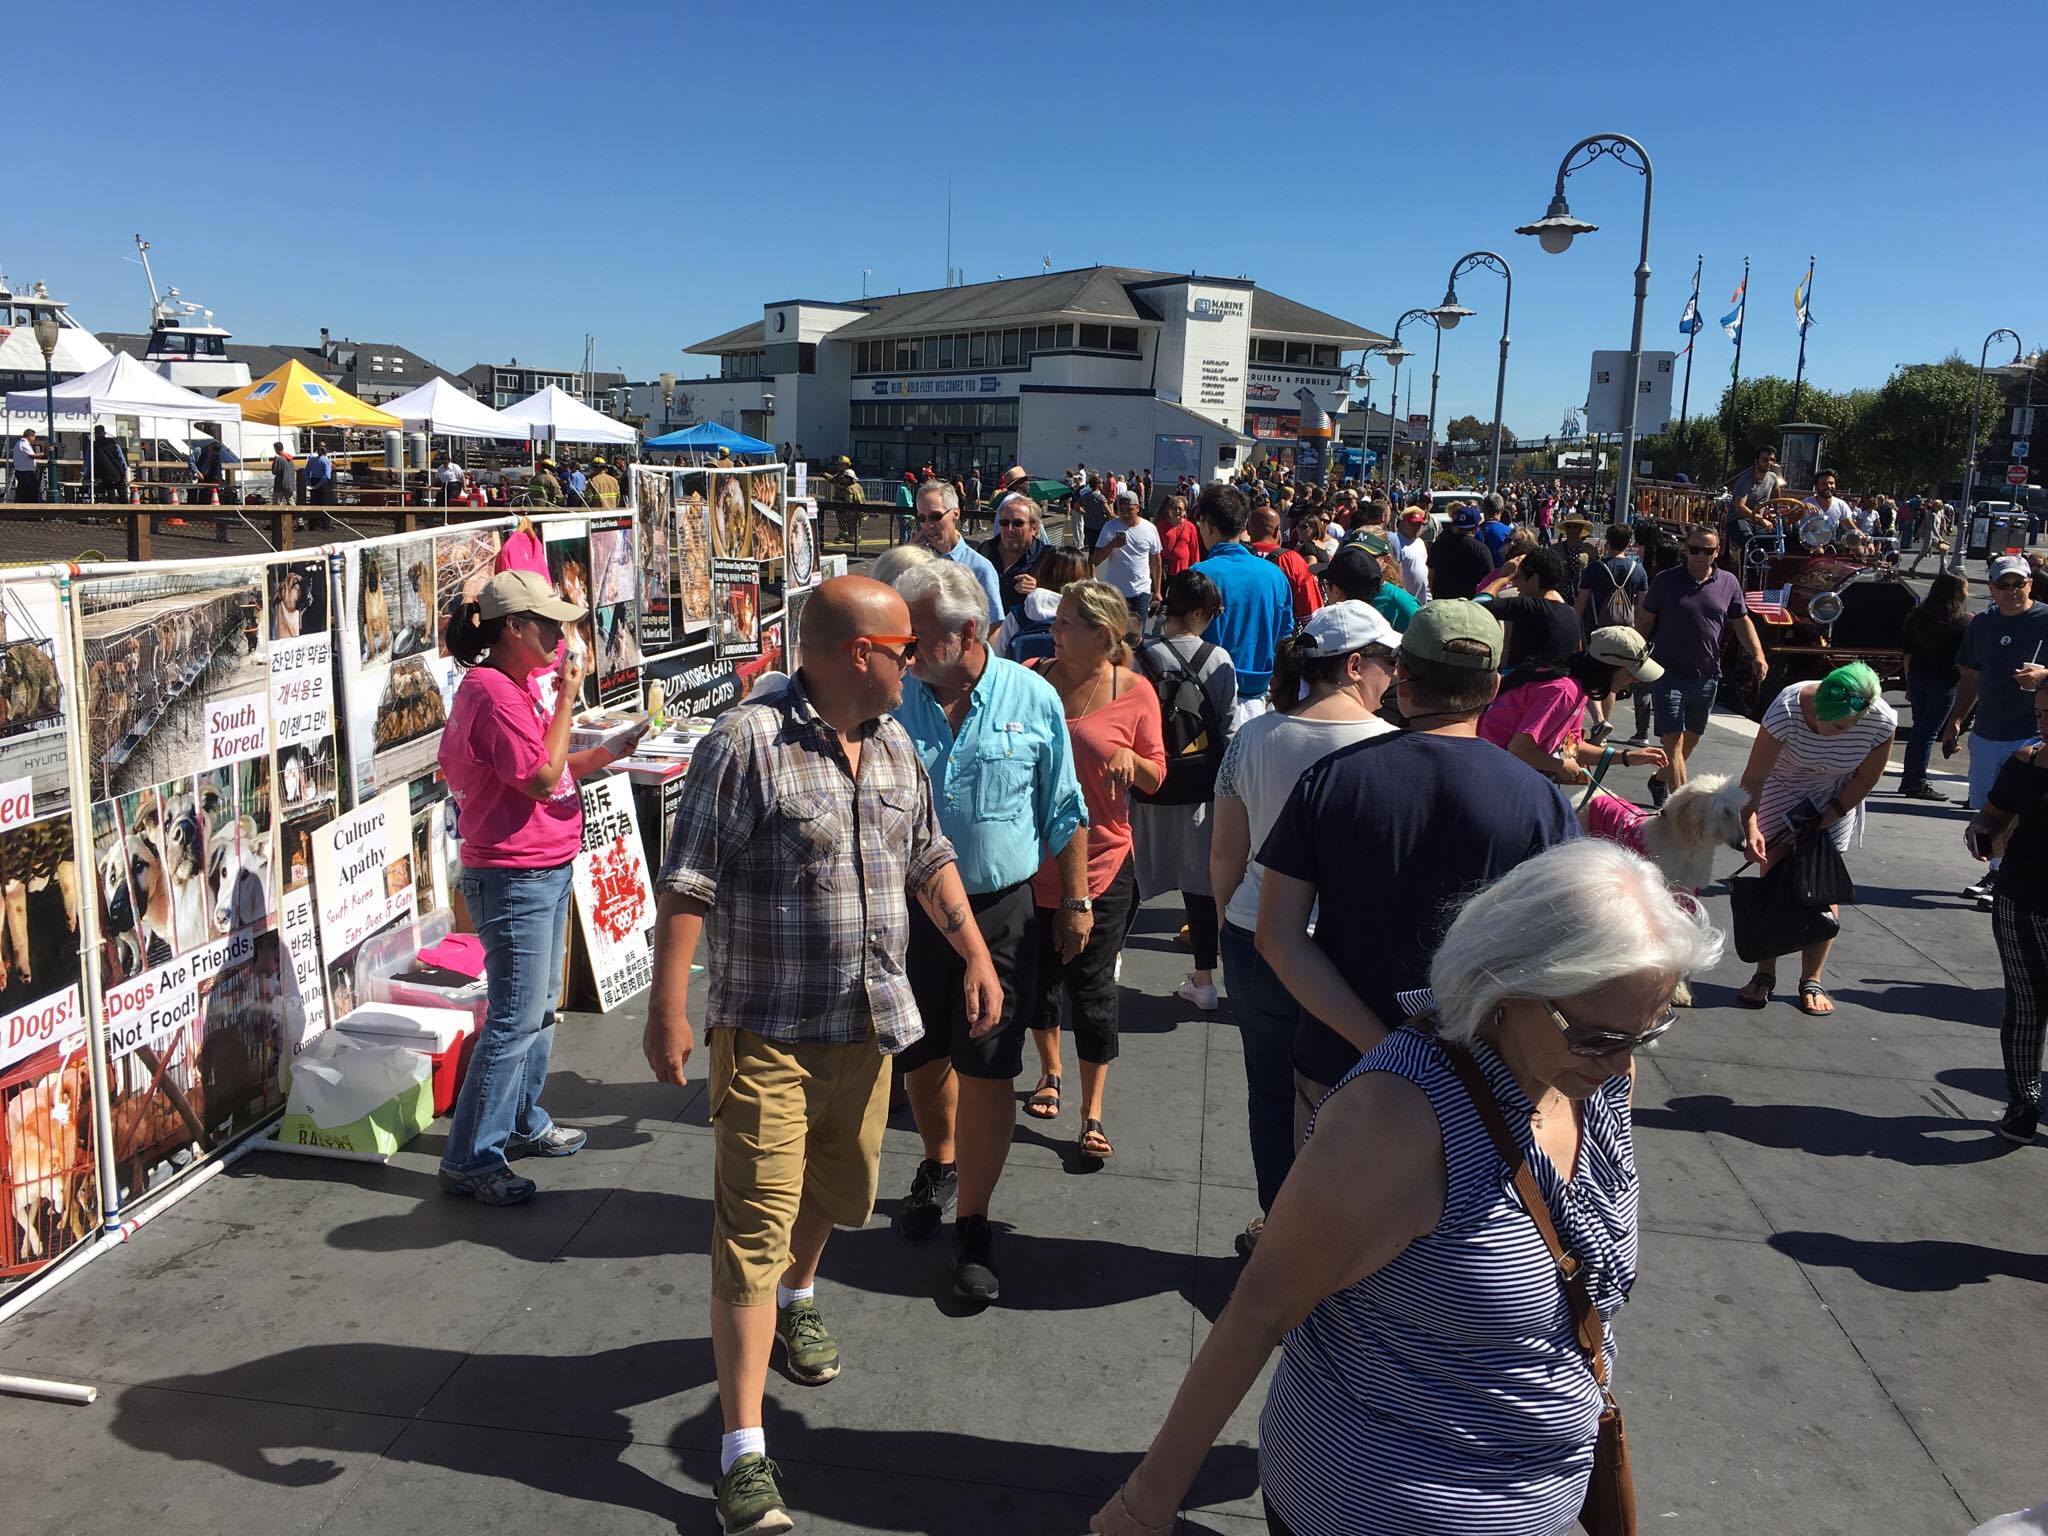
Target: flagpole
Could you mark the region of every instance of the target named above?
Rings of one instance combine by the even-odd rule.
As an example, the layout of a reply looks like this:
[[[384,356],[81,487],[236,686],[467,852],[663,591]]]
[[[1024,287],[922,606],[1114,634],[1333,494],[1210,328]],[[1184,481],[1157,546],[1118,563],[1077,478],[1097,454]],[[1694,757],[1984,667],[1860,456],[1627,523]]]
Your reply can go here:
[[[1724,437],[1724,481],[1732,466],[1733,431],[1737,408],[1736,391],[1739,385],[1743,333],[1746,328],[1746,287],[1750,272],[1750,258],[1746,256],[1741,300],[1738,311],[1735,351],[1726,415],[1727,427]]]
[[[1799,332],[1799,347],[1791,409],[1792,421],[1800,421],[1799,409],[1802,391],[1807,332],[1809,327],[1811,288],[1815,258],[1810,254],[1809,271],[1801,288],[1801,308]]]
[[[1683,432],[1688,417],[1690,377],[1697,336],[1702,324],[1698,308],[1698,303],[1703,265],[1703,254],[1696,257],[1695,279],[1691,304],[1694,326],[1686,352],[1686,364],[1682,397],[1680,427]]]

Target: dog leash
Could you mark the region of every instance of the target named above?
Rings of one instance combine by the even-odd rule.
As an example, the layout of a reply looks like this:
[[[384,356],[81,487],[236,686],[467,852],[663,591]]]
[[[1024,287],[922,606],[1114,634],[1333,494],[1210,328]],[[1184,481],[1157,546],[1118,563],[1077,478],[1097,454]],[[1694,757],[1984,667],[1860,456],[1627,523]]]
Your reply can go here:
[[[1600,789],[1605,776],[1617,755],[1613,746],[1602,747],[1601,755],[1574,810],[1584,811]]]

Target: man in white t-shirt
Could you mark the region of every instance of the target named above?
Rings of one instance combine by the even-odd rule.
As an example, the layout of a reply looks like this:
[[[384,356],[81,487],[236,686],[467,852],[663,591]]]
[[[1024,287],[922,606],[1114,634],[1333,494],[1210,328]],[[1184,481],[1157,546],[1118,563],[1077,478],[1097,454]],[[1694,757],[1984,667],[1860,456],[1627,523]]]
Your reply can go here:
[[[1096,576],[1121,592],[1129,602],[1134,620],[1142,623],[1162,589],[1161,570],[1162,543],[1156,528],[1141,516],[1136,492],[1125,490],[1117,496],[1113,518],[1104,524],[1091,557]]]
[[[1808,547],[1817,549],[1840,538],[1845,525],[1854,528],[1850,506],[1836,494],[1836,477],[1834,471],[1822,469],[1816,473],[1814,493],[1804,501],[1809,510],[1802,515],[1798,528],[1799,537]]]

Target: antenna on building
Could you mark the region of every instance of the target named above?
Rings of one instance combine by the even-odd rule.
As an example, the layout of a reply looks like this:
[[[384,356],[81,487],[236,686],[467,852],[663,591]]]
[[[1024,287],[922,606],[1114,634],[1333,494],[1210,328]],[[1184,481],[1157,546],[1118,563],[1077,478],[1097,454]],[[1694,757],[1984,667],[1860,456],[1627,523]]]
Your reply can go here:
[[[953,285],[953,267],[951,261],[952,205],[951,176],[949,171],[947,185],[946,222],[946,271],[945,286],[949,288]]]
[[[862,299],[868,298],[868,280],[872,273],[872,269],[862,268]]]
[[[1049,273],[1052,269],[1052,259],[1049,252],[1043,257],[1042,264],[1042,272]]]

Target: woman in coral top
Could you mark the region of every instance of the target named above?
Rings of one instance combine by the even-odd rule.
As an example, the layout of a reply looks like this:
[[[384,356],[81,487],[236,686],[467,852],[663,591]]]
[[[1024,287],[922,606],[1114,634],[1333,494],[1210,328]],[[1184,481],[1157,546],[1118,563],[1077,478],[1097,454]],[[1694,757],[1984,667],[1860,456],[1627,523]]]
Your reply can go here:
[[[1119,1051],[1116,963],[1136,906],[1129,791],[1155,792],[1164,780],[1166,762],[1158,695],[1151,685],[1128,667],[1131,613],[1121,593],[1102,581],[1084,580],[1066,585],[1053,623],[1054,657],[1042,670],[1063,701],[1076,771],[1088,809],[1088,885],[1093,921],[1086,942],[1076,953],[1061,953],[1049,914],[1063,904],[1056,861],[1048,858],[1033,880],[1034,904],[1043,913],[1033,1032],[1044,1073],[1056,1080],[1061,1075],[1060,1000],[1068,998],[1081,1068],[1083,1156],[1102,1161],[1115,1153],[1102,1125],[1107,1069]]]
[[[586,658],[579,650],[563,656],[556,704],[546,710],[530,687],[531,675],[557,657],[565,624],[579,622],[585,611],[559,599],[541,575],[517,569],[501,572],[449,618],[448,651],[467,672],[455,694],[438,760],[459,811],[463,896],[485,952],[489,993],[486,1019],[459,1097],[438,1175],[443,1188],[492,1205],[512,1205],[534,1194],[536,1185],[509,1170],[509,1156],[569,1156],[585,1145],[586,1133],[555,1124],[537,1103],[547,1076],[566,945],[571,863],[582,844],[582,813],[577,781],[615,759],[604,746],[570,754],[568,745]]]

